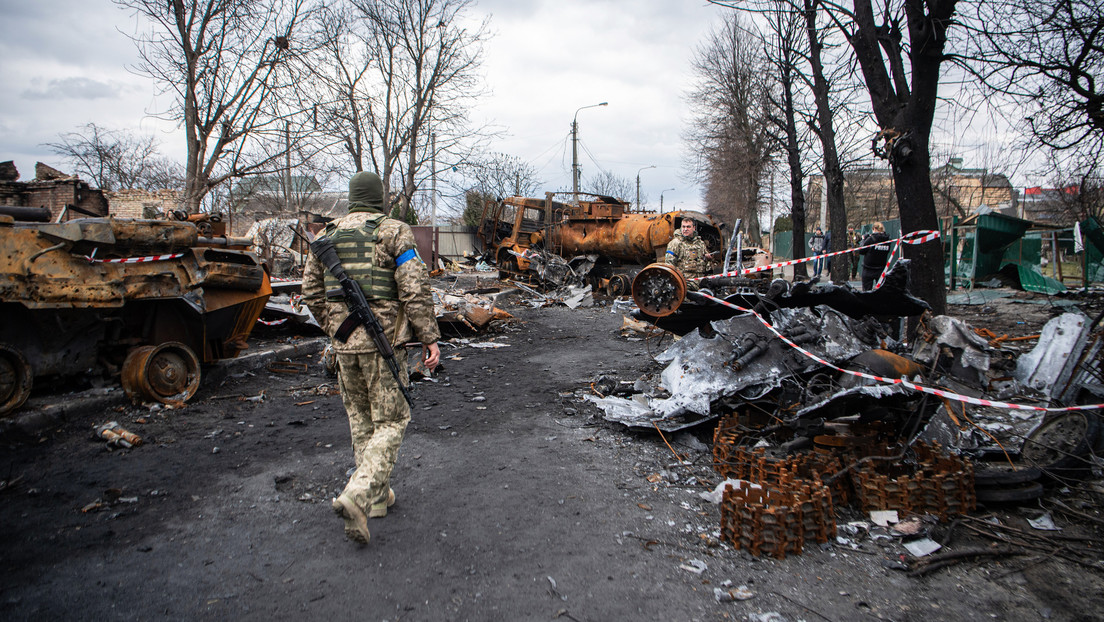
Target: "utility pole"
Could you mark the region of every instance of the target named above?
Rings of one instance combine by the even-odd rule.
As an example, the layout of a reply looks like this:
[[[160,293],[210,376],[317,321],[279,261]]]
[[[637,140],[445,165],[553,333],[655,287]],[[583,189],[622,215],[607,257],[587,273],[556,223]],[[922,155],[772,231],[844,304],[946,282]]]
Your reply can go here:
[[[673,191],[676,189],[674,188],[669,188],[662,191],[661,190],[660,197],[660,214],[664,213],[663,205],[664,193],[668,191]]]
[[[430,135],[431,149],[431,226],[435,228],[437,225],[437,206],[438,202],[437,195],[437,171],[436,148],[436,133],[432,131]]]
[[[641,211],[640,196],[640,175],[641,171],[652,168],[656,168],[656,165],[649,165],[638,170],[636,177],[636,209],[639,213]]]
[[[573,200],[575,204],[578,204],[579,181],[578,146],[578,129],[577,118],[579,111],[588,108],[603,106],[607,106],[609,102],[600,102],[602,103],[584,106],[576,110],[571,126],[572,142],[572,156]]]
[[[290,131],[290,121],[285,119],[285,207],[285,211],[291,213],[291,196],[292,190],[291,161],[290,148],[291,150]]]

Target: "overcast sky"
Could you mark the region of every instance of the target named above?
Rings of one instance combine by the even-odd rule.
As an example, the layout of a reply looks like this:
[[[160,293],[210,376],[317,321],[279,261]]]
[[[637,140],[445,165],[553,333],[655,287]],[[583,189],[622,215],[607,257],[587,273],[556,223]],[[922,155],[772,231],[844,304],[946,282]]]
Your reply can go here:
[[[494,125],[504,135],[489,148],[516,156],[538,168],[544,191],[571,187],[570,121],[578,108],[606,101],[608,106],[579,111],[580,157],[584,179],[604,169],[632,181],[642,167],[657,166],[640,172],[642,191],[656,207],[662,190],[665,208],[701,209],[701,189],[685,177],[686,152],[680,139],[687,116],[685,96],[691,85],[690,63],[694,50],[728,10],[697,0],[476,0],[474,14],[490,14],[491,39],[486,43],[483,69],[488,93],[473,112],[473,120]],[[181,135],[174,127],[149,115],[160,108],[153,83],[126,70],[138,59],[133,42],[125,35],[136,29],[135,18],[108,0],[0,0],[0,81],[6,89],[0,104],[0,160],[14,159],[24,181],[33,178],[36,160],[64,169],[65,165],[43,145],[92,121],[106,128],[158,134],[165,154],[182,160],[184,149]],[[987,166],[970,158],[977,146],[959,145],[969,166]],[[951,135],[963,135],[963,128],[952,128]]]

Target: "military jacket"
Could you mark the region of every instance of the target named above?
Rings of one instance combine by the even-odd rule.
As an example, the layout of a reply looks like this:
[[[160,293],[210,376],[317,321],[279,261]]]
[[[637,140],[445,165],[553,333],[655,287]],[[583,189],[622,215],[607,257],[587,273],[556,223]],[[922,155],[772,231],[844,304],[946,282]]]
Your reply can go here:
[[[377,239],[372,250],[371,271],[393,272],[398,299],[370,299],[369,304],[394,347],[413,340],[426,344],[434,343],[440,339],[426,267],[416,253],[416,245],[412,230],[406,223],[386,217],[376,230]],[[305,265],[302,286],[303,300],[328,335],[333,336],[350,312],[342,299],[326,299],[326,269],[314,255],[310,254]],[[347,354],[374,352],[376,348],[363,326],[356,328],[344,344],[334,340],[333,345],[337,352]],[[361,228],[368,220],[379,216],[369,212],[353,212],[334,222],[338,231]],[[345,257],[339,247],[339,256],[343,263],[361,261],[365,258]],[[373,298],[369,292],[365,291],[366,296]]]
[[[708,251],[704,240],[698,235],[688,238],[684,236],[680,232],[676,232],[672,240],[667,247],[665,258],[665,263],[676,266],[688,278],[700,277],[707,275],[711,272],[711,266],[707,257]]]

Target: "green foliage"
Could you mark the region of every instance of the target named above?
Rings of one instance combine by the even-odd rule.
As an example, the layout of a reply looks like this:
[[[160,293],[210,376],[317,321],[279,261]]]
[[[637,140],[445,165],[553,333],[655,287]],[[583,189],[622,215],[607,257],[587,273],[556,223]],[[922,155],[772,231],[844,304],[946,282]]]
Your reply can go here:
[[[463,213],[460,218],[460,224],[465,226],[476,227],[480,226],[480,219],[486,202],[495,200],[495,198],[489,194],[475,190],[469,190],[465,192],[465,208]]]
[[[391,209],[389,216],[399,220],[403,220],[408,224],[412,226],[419,224],[417,213],[414,209],[410,209],[405,220],[402,217],[402,211],[403,207],[401,202],[396,202]]]
[[[793,230],[793,224],[791,216],[779,216],[774,223],[773,232],[776,233]]]

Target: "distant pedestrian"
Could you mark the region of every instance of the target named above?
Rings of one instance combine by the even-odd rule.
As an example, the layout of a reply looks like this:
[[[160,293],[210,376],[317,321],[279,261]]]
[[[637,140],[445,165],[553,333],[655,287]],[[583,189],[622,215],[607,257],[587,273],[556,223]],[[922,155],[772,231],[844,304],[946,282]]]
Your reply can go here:
[[[823,260],[821,257],[825,252],[827,240],[825,235],[821,227],[817,226],[809,241],[808,245],[814,259],[813,264],[814,272],[813,276],[818,277],[821,275],[823,266],[822,264]]]
[[[871,248],[866,248],[858,252],[863,255],[862,272],[862,291],[870,291],[884,270],[886,265],[891,248],[884,226],[881,222],[875,222],[872,226],[873,231],[862,240],[861,246],[876,245]]]

